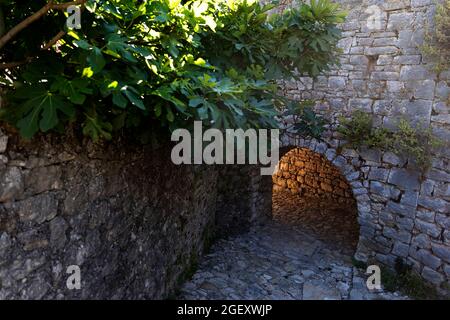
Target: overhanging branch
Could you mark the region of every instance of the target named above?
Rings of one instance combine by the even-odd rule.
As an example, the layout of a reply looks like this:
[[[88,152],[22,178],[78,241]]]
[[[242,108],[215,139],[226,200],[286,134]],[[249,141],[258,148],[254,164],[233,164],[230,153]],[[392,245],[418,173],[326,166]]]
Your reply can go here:
[[[44,16],[51,10],[64,10],[73,5],[84,5],[87,0],[78,0],[65,3],[58,4],[54,4],[54,0],[50,0],[47,4],[35,13],[24,20],[10,30],[3,36],[0,39],[0,50],[12,39],[20,32],[26,28],[30,25]]]
[[[0,70],[11,69],[31,62],[39,56],[30,56],[21,61],[12,62],[8,63],[4,63],[0,64]],[[66,33],[65,31],[61,31],[40,49],[42,50],[40,51],[44,51],[49,49],[59,41]]]

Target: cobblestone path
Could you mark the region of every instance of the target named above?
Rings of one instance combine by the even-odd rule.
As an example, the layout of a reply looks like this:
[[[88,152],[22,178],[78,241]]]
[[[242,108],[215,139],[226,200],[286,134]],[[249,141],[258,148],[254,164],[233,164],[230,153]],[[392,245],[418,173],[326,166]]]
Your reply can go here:
[[[285,215],[274,214],[276,220],[270,222],[263,226],[255,226],[247,233],[225,240],[218,241],[212,248],[211,253],[203,258],[195,275],[182,287],[180,297],[182,299],[329,299],[402,299],[401,295],[385,292],[368,292],[365,275],[351,264],[352,241],[343,242],[342,234],[337,234],[333,239],[333,232],[327,235],[318,233],[311,224],[303,225],[289,222]],[[311,219],[295,219],[299,222],[312,221]],[[273,200],[276,213],[281,212],[276,207],[276,199]],[[319,223],[323,223],[324,219],[318,219]]]

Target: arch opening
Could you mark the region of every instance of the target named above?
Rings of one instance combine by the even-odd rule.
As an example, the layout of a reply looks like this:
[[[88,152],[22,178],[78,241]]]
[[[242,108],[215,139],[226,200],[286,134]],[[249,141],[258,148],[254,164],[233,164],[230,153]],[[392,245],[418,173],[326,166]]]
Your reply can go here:
[[[272,178],[272,211],[273,219],[279,222],[300,227],[313,233],[319,239],[330,243],[336,249],[343,253],[350,255],[355,253],[359,238],[359,229],[357,204],[349,184],[338,168],[322,155],[305,148],[295,148],[291,149],[281,157],[278,167]]]

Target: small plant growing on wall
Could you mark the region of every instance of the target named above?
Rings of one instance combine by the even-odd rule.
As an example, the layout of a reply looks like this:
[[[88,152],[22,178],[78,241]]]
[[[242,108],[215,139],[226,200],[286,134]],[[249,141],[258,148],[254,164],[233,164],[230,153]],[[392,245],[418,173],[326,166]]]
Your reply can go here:
[[[344,137],[347,142],[347,145],[354,148],[361,146],[365,146],[371,148],[378,148],[383,149],[392,144],[392,139],[389,135],[389,132],[384,128],[374,128],[372,116],[361,111],[355,111],[350,119],[342,117],[339,118],[340,125],[337,130]]]
[[[436,8],[435,23],[434,28],[428,28],[426,36],[426,42],[422,49],[425,56],[429,57],[432,62],[433,60],[433,68],[437,73],[450,69],[450,0],[444,0],[443,2],[438,4]]]
[[[426,172],[430,168],[433,155],[437,149],[443,145],[443,142],[434,135],[431,128],[421,125],[414,126],[405,119],[400,119],[395,129],[391,130],[381,127],[374,127],[372,115],[359,111],[355,111],[349,119],[342,117],[339,120],[338,131],[347,142],[347,146],[354,148],[365,147],[379,149],[385,151],[389,151],[398,155],[403,156],[413,161],[422,172]]]

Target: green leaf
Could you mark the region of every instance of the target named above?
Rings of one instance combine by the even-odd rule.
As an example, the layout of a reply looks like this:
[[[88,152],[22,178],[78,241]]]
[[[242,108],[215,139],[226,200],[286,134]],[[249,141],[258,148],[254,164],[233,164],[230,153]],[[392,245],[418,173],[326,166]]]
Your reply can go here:
[[[75,104],[80,105],[84,104],[86,98],[86,94],[92,94],[93,90],[88,87],[90,82],[83,79],[75,79],[70,81],[62,77],[57,77],[54,83],[52,84],[51,89],[53,91],[58,91],[62,95],[67,97],[69,101]]]
[[[134,88],[130,86],[124,86],[121,90],[121,91],[128,99],[132,104],[142,110],[146,110],[143,100],[143,98],[138,95],[138,91]]]
[[[113,128],[112,124],[103,121],[95,114],[91,116],[85,113],[86,119],[83,125],[83,135],[90,136],[93,141],[97,141],[102,138],[106,140],[111,140],[112,138],[111,132]]]
[[[112,95],[112,100],[113,104],[119,107],[120,108],[126,108],[128,104],[128,103],[127,99],[123,96],[121,92],[114,92]]]
[[[38,132],[39,128],[44,132],[46,132],[54,128],[59,122],[59,112],[61,112],[70,118],[74,116],[74,111],[72,104],[63,100],[62,98],[49,92],[45,92],[45,93],[35,97],[25,102],[23,106],[23,110],[26,110],[27,115],[25,117],[18,121],[17,125],[22,135],[26,138],[31,138]]]
[[[137,59],[127,50],[131,48],[127,43],[127,39],[115,33],[111,34],[109,34],[106,38],[107,42],[106,46],[108,49],[109,54],[110,54],[119,58],[123,58],[122,57],[126,60],[130,62],[137,62]]]
[[[152,94],[160,97],[167,101],[171,102],[180,112],[184,112],[186,108],[186,104],[182,101],[176,97],[175,97],[173,89],[169,87],[165,86],[164,87],[157,88],[159,89],[153,91]]]
[[[43,109],[42,118],[40,122],[40,128],[44,133],[54,128],[59,122],[58,111],[61,112],[70,117],[73,117],[74,113],[74,110],[71,104],[64,102],[64,100],[57,96],[53,95],[48,97],[45,101],[42,106]]]
[[[106,62],[100,49],[95,47],[91,52],[87,58],[87,61],[91,68],[91,69],[94,73],[98,73],[99,72],[103,69],[106,64]]]
[[[166,117],[169,122],[173,122],[175,118],[175,117],[170,107],[168,108],[167,109],[167,113]]]
[[[189,100],[189,106],[195,108],[205,103],[205,99],[201,97],[196,97]]]

